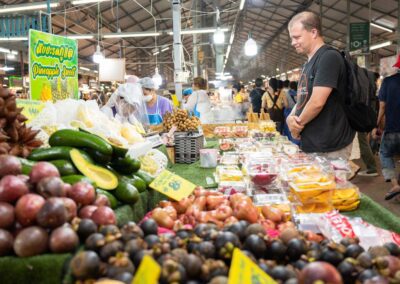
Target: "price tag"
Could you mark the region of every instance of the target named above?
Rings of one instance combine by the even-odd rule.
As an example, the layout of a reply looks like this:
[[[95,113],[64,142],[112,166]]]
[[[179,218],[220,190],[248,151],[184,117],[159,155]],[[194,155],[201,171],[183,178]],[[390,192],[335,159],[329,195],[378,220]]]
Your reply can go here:
[[[142,260],[137,272],[133,280],[132,279],[132,284],[157,284],[158,282],[159,276],[161,272],[161,269],[159,265],[153,258],[148,255],[145,255]]]
[[[188,196],[192,193],[196,186],[196,185],[171,172],[167,170],[165,170],[159,174],[150,185],[151,188],[160,192],[177,201],[179,201]]]
[[[252,260],[242,253],[240,249],[235,248],[229,273],[228,284],[240,284],[244,283],[261,284],[278,284],[267,274],[256,264]]]
[[[22,114],[28,118],[27,124],[28,123],[30,122],[41,112],[45,105],[43,102],[35,100],[17,99],[16,101],[18,109],[19,108],[23,107]]]
[[[146,141],[150,143],[151,143],[152,147],[154,148],[159,146],[163,144],[163,142],[159,134],[155,134],[157,135],[150,136],[146,138]]]

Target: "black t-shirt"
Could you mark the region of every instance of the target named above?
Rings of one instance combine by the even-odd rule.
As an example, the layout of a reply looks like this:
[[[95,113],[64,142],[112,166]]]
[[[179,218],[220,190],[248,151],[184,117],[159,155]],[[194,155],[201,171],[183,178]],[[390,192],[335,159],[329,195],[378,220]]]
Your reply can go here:
[[[344,112],[342,104],[344,103],[346,88],[346,70],[342,56],[336,50],[326,50],[330,47],[324,44],[304,66],[299,80],[297,98],[296,115],[299,116],[312,95],[312,88],[318,86],[332,88],[332,92],[329,96],[322,110],[313,120],[306,124],[301,134],[301,147],[304,152],[331,152],[342,149],[351,143],[355,135],[355,131],[351,127]]]
[[[253,89],[250,94],[251,102],[253,110],[253,112],[258,113],[260,113],[262,104],[262,98],[264,91],[263,89],[256,87],[258,88]]]

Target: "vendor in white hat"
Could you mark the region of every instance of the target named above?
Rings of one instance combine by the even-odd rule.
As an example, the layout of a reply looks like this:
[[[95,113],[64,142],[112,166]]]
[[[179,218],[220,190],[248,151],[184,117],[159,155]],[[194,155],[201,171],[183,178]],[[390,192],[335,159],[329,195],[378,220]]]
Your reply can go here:
[[[173,110],[171,101],[164,97],[156,95],[156,88],[153,79],[149,77],[145,77],[138,82],[141,84],[146,105],[147,113],[150,125],[156,125],[161,124],[163,120],[163,116],[168,112],[172,112]]]

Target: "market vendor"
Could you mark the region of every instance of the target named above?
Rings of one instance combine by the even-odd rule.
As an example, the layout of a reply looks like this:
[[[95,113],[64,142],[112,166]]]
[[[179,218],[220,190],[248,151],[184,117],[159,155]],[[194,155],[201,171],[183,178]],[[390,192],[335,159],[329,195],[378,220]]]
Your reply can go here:
[[[146,105],[147,113],[150,125],[157,125],[163,123],[163,116],[168,112],[173,112],[173,107],[171,101],[164,97],[157,95],[156,90],[155,84],[152,78],[148,77],[140,79],[139,83],[141,84]]]
[[[207,93],[207,81],[201,77],[194,78],[192,86],[193,92],[188,98],[186,102],[183,107],[194,114],[195,116],[199,117],[202,124],[209,123],[213,122],[213,114],[211,110],[211,103]]]
[[[189,96],[193,93],[193,89],[192,88],[188,88],[184,90],[183,89],[182,96],[183,94],[183,99],[184,103],[187,103]]]

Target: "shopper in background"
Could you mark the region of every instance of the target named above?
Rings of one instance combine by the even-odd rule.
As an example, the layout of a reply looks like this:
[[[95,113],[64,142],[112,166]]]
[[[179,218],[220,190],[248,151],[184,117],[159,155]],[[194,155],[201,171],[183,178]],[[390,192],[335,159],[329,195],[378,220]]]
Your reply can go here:
[[[275,122],[277,131],[282,132],[284,116],[283,113],[283,98],[284,96],[282,90],[282,83],[280,91],[278,88],[279,81],[275,78],[271,78],[268,83],[268,86],[262,98],[262,107],[269,115],[271,120]]]
[[[379,110],[377,124],[379,128],[375,128],[372,132],[372,136],[375,138],[382,137],[380,149],[380,157],[382,168],[382,172],[385,180],[390,180],[392,184],[392,188],[390,190],[385,196],[385,200],[389,200],[400,194],[400,187],[399,182],[400,176],[396,173],[394,156],[400,154],[400,77],[400,54],[396,63],[393,67],[398,68],[397,73],[383,80],[379,93]],[[381,127],[383,120],[385,121],[383,131]]]
[[[313,152],[329,158],[343,158],[347,160],[350,155],[355,132],[351,127],[345,114],[343,106],[347,87],[346,77],[346,68],[341,54],[325,45],[321,32],[321,24],[320,17],[312,12],[301,12],[291,19],[288,26],[291,42],[297,53],[307,55],[308,59],[304,66],[298,83],[297,102],[286,121],[293,137],[301,140],[301,149],[305,152]]]
[[[187,98],[187,103],[184,104],[184,108],[190,111],[196,116],[200,118],[201,123],[211,123],[213,120],[213,115],[211,111],[211,102],[208,96],[207,91],[207,81],[201,77],[196,77],[193,81],[192,87],[193,91],[191,95]]]
[[[142,87],[143,92],[144,100],[146,104],[147,113],[150,125],[156,125],[161,124],[163,120],[163,116],[168,112],[172,112],[173,110],[171,101],[164,97],[157,95],[156,91],[156,87],[153,79],[149,77],[146,77],[139,80],[139,82]]]
[[[250,93],[250,97],[252,108],[254,113],[258,113],[258,115],[261,111],[262,103],[262,97],[265,91],[262,88],[263,84],[263,80],[261,78],[257,78],[255,81],[255,87]]]
[[[183,97],[183,102],[186,103],[187,103],[189,96],[193,93],[193,89],[191,88],[186,88],[185,91],[184,89],[182,93]]]
[[[289,84],[289,88],[284,97],[283,95],[284,111],[284,122],[285,122],[287,118],[290,114],[292,112],[293,108],[296,104],[297,96],[297,82],[293,81],[292,80]],[[289,140],[298,145],[300,144],[299,140],[294,139],[291,134],[289,129],[286,123],[284,123],[283,133],[284,135],[288,137]]]

